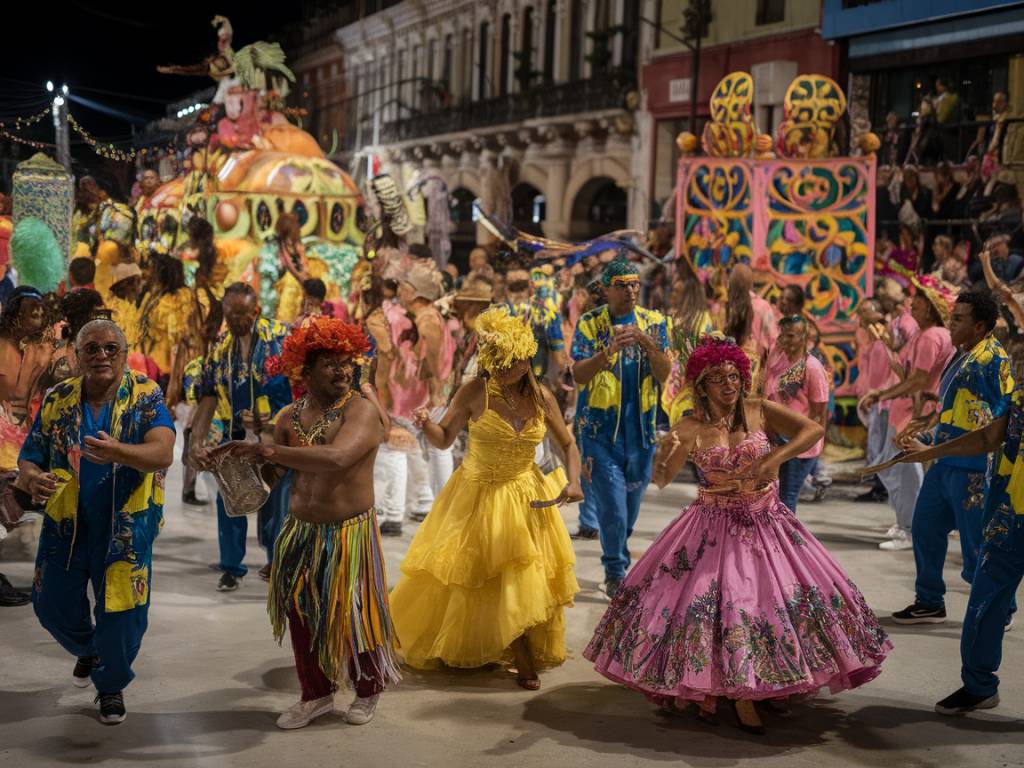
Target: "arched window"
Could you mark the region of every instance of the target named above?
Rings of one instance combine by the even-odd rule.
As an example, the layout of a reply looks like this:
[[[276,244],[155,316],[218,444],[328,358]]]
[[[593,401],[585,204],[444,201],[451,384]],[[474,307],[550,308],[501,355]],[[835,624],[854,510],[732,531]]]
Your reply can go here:
[[[550,84],[554,82],[557,9],[557,0],[548,0],[545,25],[544,62],[544,80],[545,84]]]
[[[488,71],[488,60],[489,50],[488,46],[489,32],[489,22],[481,22],[479,35],[478,70],[477,97],[480,100],[486,99],[490,94]]]
[[[500,75],[499,86],[499,95],[505,96],[508,92],[509,80],[509,63],[511,43],[511,14],[505,13],[502,18],[500,36],[500,56],[499,71]]]

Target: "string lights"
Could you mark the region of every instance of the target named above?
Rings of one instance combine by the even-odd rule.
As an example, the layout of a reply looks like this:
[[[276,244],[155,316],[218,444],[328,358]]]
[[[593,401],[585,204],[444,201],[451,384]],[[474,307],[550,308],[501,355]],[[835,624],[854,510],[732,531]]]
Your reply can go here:
[[[22,138],[11,133],[4,128],[3,123],[0,123],[0,137],[17,143],[39,149],[43,149],[52,145],[32,140]]]
[[[15,119],[15,130],[19,131],[25,128],[27,128],[38,122],[51,113],[51,108],[49,105],[43,108],[42,111],[37,114],[27,118],[19,117]],[[0,123],[0,127],[4,124]]]
[[[95,153],[105,158],[123,162],[133,161],[136,155],[135,149],[126,151],[117,149],[113,144],[104,144],[97,141],[89,132],[85,130],[69,112],[67,116],[71,126],[90,146]]]

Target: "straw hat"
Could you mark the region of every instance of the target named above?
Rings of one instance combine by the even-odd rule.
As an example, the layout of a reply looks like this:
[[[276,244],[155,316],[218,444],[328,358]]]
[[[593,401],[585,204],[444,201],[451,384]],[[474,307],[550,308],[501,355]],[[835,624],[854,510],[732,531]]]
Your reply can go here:
[[[463,283],[461,288],[455,293],[454,298],[457,301],[491,303],[493,299],[493,286],[488,282],[484,280],[470,276]]]
[[[128,263],[120,263],[115,266],[112,272],[112,280],[111,285],[115,285],[120,282],[135,277],[141,277],[142,273],[140,267],[134,262]]]
[[[958,293],[957,289],[949,283],[930,275],[922,275],[913,277],[912,282],[914,286],[932,305],[936,309],[943,325],[948,328],[949,322]]]

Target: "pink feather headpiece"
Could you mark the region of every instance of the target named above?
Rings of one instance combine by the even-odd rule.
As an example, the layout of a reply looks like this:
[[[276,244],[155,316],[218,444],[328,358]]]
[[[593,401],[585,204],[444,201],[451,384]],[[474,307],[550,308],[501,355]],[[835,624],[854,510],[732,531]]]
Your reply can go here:
[[[716,332],[703,337],[687,359],[685,371],[686,380],[696,386],[710,369],[728,364],[735,366],[740,374],[745,391],[749,391],[752,383],[750,360],[738,345],[730,338]]]

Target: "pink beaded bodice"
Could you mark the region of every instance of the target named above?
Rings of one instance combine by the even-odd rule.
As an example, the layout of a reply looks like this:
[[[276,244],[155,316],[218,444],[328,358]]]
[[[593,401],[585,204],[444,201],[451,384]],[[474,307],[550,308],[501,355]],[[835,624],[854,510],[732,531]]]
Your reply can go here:
[[[724,488],[735,485],[736,481],[758,460],[771,451],[771,444],[766,433],[762,430],[756,430],[748,433],[740,443],[733,447],[719,445],[694,449],[690,457],[698,471],[698,483],[700,487],[709,489]]]

